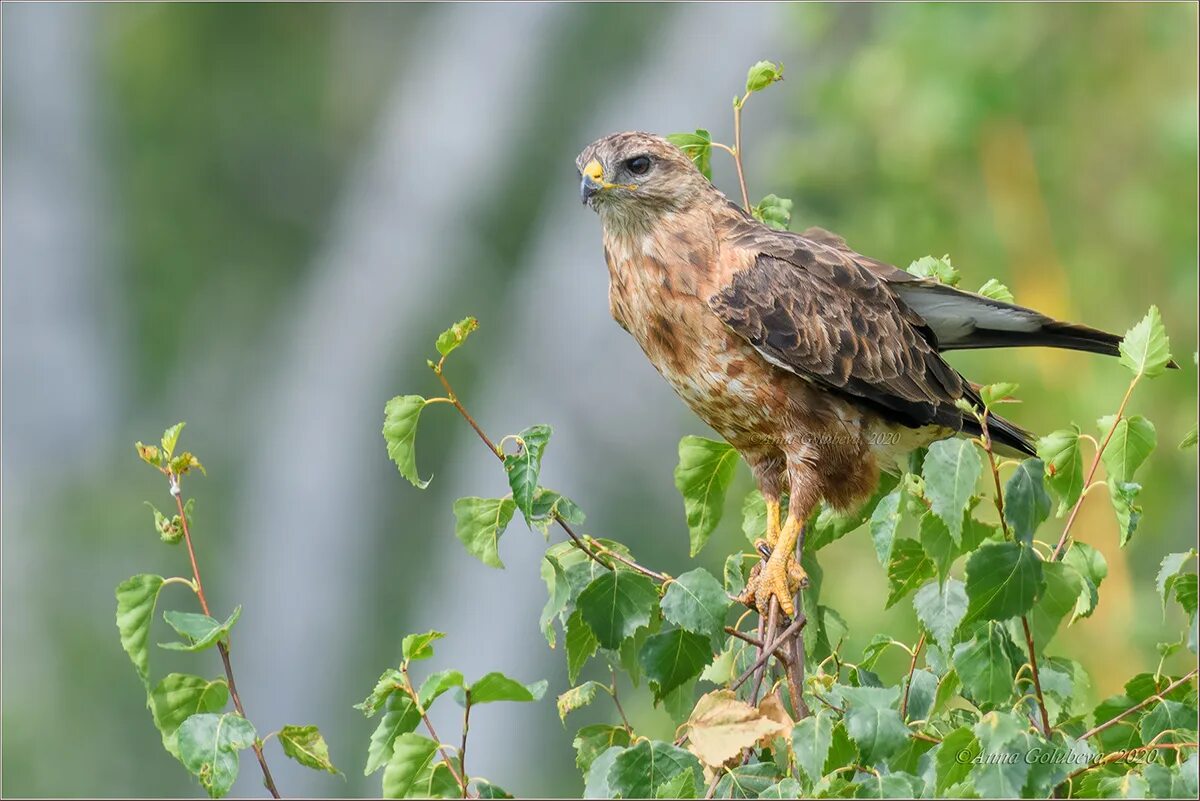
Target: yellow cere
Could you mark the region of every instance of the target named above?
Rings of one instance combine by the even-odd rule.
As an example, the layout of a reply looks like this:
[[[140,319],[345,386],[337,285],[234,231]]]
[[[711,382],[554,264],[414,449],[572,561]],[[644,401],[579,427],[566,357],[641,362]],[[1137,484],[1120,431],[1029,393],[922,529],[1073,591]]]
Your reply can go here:
[[[584,175],[599,183],[603,183],[603,170],[601,164],[596,160],[591,160],[585,167],[583,171]]]

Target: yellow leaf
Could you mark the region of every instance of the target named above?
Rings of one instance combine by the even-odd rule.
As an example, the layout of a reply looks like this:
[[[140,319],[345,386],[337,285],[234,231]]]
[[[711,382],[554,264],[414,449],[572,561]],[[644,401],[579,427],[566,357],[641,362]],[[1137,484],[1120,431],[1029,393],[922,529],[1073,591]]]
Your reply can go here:
[[[770,739],[776,736],[785,736],[791,731],[791,724],[767,716],[763,711],[738,700],[733,692],[728,690],[718,690],[700,697],[686,725],[689,740],[688,748],[705,766],[718,767],[740,756],[742,749],[753,746],[762,739]],[[777,715],[783,709],[775,710],[765,702],[772,715]]]

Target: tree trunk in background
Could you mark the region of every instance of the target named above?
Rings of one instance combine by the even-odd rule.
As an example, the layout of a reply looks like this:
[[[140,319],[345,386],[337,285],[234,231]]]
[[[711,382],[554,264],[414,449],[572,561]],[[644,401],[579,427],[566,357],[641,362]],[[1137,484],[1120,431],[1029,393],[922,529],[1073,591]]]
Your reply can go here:
[[[243,483],[235,524],[238,574],[231,582],[249,613],[239,625],[234,647],[240,685],[270,690],[245,693],[248,713],[264,731],[286,723],[318,723],[349,714],[358,691],[352,658],[357,640],[378,635],[354,626],[372,561],[367,534],[379,524],[369,474],[380,462],[383,403],[396,391],[386,366],[404,358],[422,364],[431,343],[413,334],[411,324],[432,299],[455,285],[454,268],[483,248],[473,241],[462,208],[479,185],[498,180],[502,154],[514,150],[521,127],[511,113],[541,67],[538,46],[553,36],[552,22],[566,13],[541,4],[500,6],[454,5],[433,12],[421,46],[406,53],[374,137],[352,177],[311,276],[267,349],[278,370],[262,377],[269,382],[245,429],[262,433],[245,451],[262,454]],[[309,771],[275,759],[272,766],[284,794],[311,794],[328,785]],[[362,738],[332,740],[334,756],[349,775],[358,775],[371,722],[362,721]],[[234,792],[257,793],[259,778],[248,764]],[[493,34],[516,27],[526,32],[520,45]],[[358,676],[366,690],[376,676]]]

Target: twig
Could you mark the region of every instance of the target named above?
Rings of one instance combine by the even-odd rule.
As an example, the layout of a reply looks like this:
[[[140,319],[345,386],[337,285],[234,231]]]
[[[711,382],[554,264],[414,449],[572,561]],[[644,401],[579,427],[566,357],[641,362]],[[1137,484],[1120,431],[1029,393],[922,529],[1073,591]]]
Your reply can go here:
[[[803,690],[806,665],[805,648],[802,635],[795,635],[790,642],[791,661],[786,668],[787,682],[794,712],[798,721],[812,714],[803,698]],[[801,527],[795,548],[795,557],[798,564],[801,558],[806,537],[807,524]],[[803,587],[798,587],[792,602],[799,618],[805,619],[803,608]]]
[[[465,799],[467,791],[467,783],[463,775],[456,771],[450,757],[442,744],[441,740],[428,717],[427,712],[420,702],[419,696],[413,688],[406,664],[401,664],[401,672],[404,679],[403,688],[413,701],[415,706],[419,713],[422,721],[431,737],[438,745],[438,750],[444,763],[461,790]],[[467,695],[467,703],[469,706],[469,689]],[[464,728],[467,722],[464,717]]]
[[[925,634],[922,633],[912,651],[912,655],[908,672],[908,677],[900,710],[901,720],[907,722],[907,710],[912,679],[914,674],[919,653],[925,642]]]
[[[1071,783],[1075,778],[1096,767],[1126,758],[1132,754],[1145,752],[1153,750],[1180,750],[1186,748],[1195,748],[1200,747],[1200,743],[1194,742],[1184,743],[1159,743],[1113,752],[1068,774],[1055,788]]]
[[[754,664],[731,685],[730,689],[735,691],[751,677],[770,657],[774,650],[803,628],[806,623],[806,617],[801,614],[768,646],[758,658]]]
[[[707,788],[704,798],[706,799],[710,799],[714,797],[716,789],[723,774],[721,770],[717,770],[714,774],[713,778]]]
[[[1170,684],[1160,692],[1153,695],[1115,716],[1111,719],[1088,730],[1077,739],[1081,741],[1086,740],[1110,727],[1129,715],[1141,710],[1153,702],[1163,700],[1163,696],[1185,683],[1192,678],[1197,675],[1198,670],[1194,668],[1188,673]]]
[[[1125,409],[1133,391],[1141,376],[1135,376],[1131,382],[1118,408],[1111,427],[1104,439],[1096,448],[1094,456],[1084,483],[1084,487],[1090,487],[1101,460],[1102,455],[1116,430],[1118,424],[1123,417]],[[1060,559],[1068,541],[1069,534],[1084,501],[1085,495],[1081,493],[1069,515],[1059,540],[1052,555],[1051,560],[1056,561]]]
[[[465,769],[465,757],[467,750],[467,740],[469,728],[469,714],[472,707],[469,688],[464,693],[465,698],[463,720],[461,743],[459,751],[459,764],[462,775],[462,796],[464,799],[468,797],[467,788],[469,780],[468,775]]]
[[[458,399],[451,386],[442,371],[442,361],[432,368],[448,394],[447,399],[467,422],[490,451],[503,463],[504,459],[503,451],[483,430]],[[594,561],[609,570],[615,569],[612,565],[604,561],[599,554],[587,545],[582,537],[556,512],[553,519],[573,542],[577,548]],[[609,557],[652,579],[662,583],[667,582],[671,577],[647,568],[603,546],[596,544]]]
[[[1043,732],[1048,740],[1051,736],[1051,728],[1040,682],[1040,677],[1036,659],[1035,647],[1030,626],[1026,615],[1022,615],[1021,619],[1030,660],[1031,672],[1038,705],[1041,717]]]
[[[764,643],[760,640],[737,629],[727,625],[723,630],[728,634],[760,649],[764,647]],[[785,664],[790,664],[792,658],[790,654],[780,649],[776,649],[774,656],[779,660]]]
[[[776,648],[772,648],[768,651],[765,646],[759,650],[761,661],[756,670],[750,700],[751,705],[757,705],[760,691],[766,672],[766,668],[770,656]],[[780,609],[777,597],[772,596],[769,606],[768,618],[763,643],[774,642],[778,631]]]
[[[194,589],[204,614],[211,617],[210,609],[205,596],[194,550],[188,520],[183,505],[178,476],[168,470],[167,474],[171,489],[171,493],[175,499],[182,530],[192,568]],[[247,718],[236,684],[231,663],[229,648],[225,639],[218,639],[217,644],[226,676],[230,695],[236,710],[243,718]],[[252,747],[264,777],[264,784],[273,798],[281,798],[266,761],[261,742],[256,739]]]
[[[1003,497],[998,469],[992,445],[992,441],[987,421],[989,412],[985,405],[983,413],[979,416],[983,446],[988,458],[989,465],[994,481],[995,491],[994,496],[995,504],[1005,538],[1009,538],[1011,534],[1004,513]],[[1021,620],[1024,631],[1037,703],[1041,718],[1043,733],[1048,739],[1051,735],[1051,728],[1043,694],[1032,633],[1026,615],[1022,615]]]
[[[610,694],[613,699],[616,708],[628,733],[632,733],[633,729],[619,700],[617,686],[617,677],[614,669],[610,666],[611,683],[610,688]]]
[[[741,111],[744,104],[750,95],[748,91],[734,106],[734,139],[733,154],[740,188],[743,200],[743,205],[748,213],[751,209],[748,196],[747,187],[743,173],[741,139]]]

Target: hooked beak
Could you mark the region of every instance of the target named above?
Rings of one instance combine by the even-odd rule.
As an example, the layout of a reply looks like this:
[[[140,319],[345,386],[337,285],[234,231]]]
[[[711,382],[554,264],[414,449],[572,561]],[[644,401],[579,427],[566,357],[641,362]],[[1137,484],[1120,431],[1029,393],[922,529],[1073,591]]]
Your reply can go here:
[[[583,168],[580,189],[582,203],[588,204],[590,200],[607,186],[603,179],[603,169],[598,161],[592,160]]]

